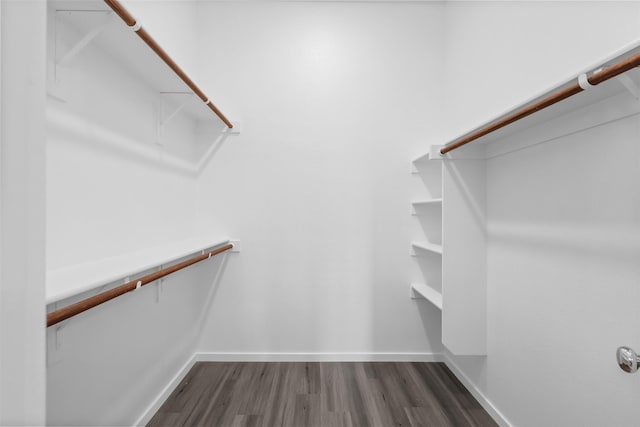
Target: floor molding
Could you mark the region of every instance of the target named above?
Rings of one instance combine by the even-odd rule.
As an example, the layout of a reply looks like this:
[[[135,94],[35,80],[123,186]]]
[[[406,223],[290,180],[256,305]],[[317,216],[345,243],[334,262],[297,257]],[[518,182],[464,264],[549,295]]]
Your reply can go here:
[[[229,353],[207,352],[202,352],[194,354],[196,361],[243,362],[360,362],[364,361],[379,362],[442,362],[444,359],[442,354],[424,353]]]
[[[134,424],[132,426],[145,426],[151,419],[171,394],[176,387],[177,387],[197,361],[196,357],[197,354],[193,354],[189,359],[179,370],[176,374],[156,397]]]
[[[458,379],[469,391],[491,417],[502,427],[514,427],[507,419],[493,404],[485,395],[463,372],[453,361],[451,358],[446,355],[442,355],[443,360],[447,366]]]

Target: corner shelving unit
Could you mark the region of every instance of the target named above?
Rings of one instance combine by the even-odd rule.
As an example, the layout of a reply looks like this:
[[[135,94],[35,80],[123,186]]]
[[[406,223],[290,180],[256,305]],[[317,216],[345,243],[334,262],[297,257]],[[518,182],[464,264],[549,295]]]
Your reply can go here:
[[[450,157],[441,156],[439,152],[441,146],[432,146],[428,153],[414,159],[411,163],[412,174],[420,174],[424,182],[435,177],[434,171],[427,177],[427,168],[438,164],[440,175],[440,196],[411,202],[411,213],[420,220],[429,219],[433,222],[431,231],[438,229],[440,242],[426,241],[415,241],[411,243],[412,256],[425,259],[423,271],[440,283],[411,283],[411,298],[424,298],[442,311],[442,342],[451,353],[458,355],[486,355],[486,243],[484,185],[484,161],[467,159],[449,163]],[[426,258],[431,258],[428,264]]]
[[[429,276],[424,283],[411,283],[410,288],[410,294],[412,299],[425,299],[438,309],[442,310],[443,297],[440,290],[441,286],[441,271],[443,248],[441,241],[441,212],[443,203],[441,181],[441,162],[430,162],[433,152],[420,157],[411,162],[411,172],[421,177],[430,191],[432,198],[411,201],[411,215],[416,216],[419,221],[430,222],[430,227],[424,231],[428,240],[411,242],[411,255],[415,257],[418,264],[424,263],[421,267],[424,276]],[[420,171],[425,171],[422,165],[428,165],[429,173],[422,175]],[[432,258],[428,261],[426,257]]]
[[[518,150],[556,140],[558,136],[574,134],[582,130],[640,114],[640,40],[623,48],[569,80],[564,81],[448,143],[445,148],[432,146],[429,151],[412,161],[412,172],[417,173],[417,164],[426,160],[442,159],[442,248],[442,297],[420,283],[411,285],[412,295],[417,294],[431,301],[441,302],[442,318],[442,343],[454,355],[487,356],[487,241],[488,237],[486,195],[487,160]],[[414,210],[420,204],[413,203]],[[477,144],[464,145],[472,141]],[[509,137],[517,133],[517,138]]]

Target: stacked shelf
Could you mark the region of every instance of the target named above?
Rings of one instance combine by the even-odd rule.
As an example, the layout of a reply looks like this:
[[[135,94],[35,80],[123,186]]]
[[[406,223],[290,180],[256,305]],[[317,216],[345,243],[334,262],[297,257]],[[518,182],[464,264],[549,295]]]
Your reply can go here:
[[[442,294],[434,289],[425,284],[419,283],[415,283],[411,285],[412,295],[416,298],[421,298],[425,299],[431,303],[436,307],[442,311]]]
[[[486,355],[486,232],[483,219],[485,207],[484,160],[466,159],[461,161],[451,156],[440,156],[438,146],[432,146],[428,153],[414,159],[411,163],[411,172],[421,180],[428,193],[428,197],[417,197],[410,203],[411,213],[421,227],[424,237],[411,242],[411,253],[419,267],[423,277],[410,284],[410,298],[427,301],[440,311],[442,319],[442,342],[451,353],[457,355]]]
[[[443,305],[441,272],[443,248],[442,244],[441,217],[443,203],[441,182],[442,168],[442,162],[434,162],[430,159],[440,159],[433,151],[413,160],[411,164],[412,173],[419,176],[432,197],[423,199],[414,200],[411,204],[411,213],[420,223],[427,240],[411,241],[411,255],[415,257],[423,273],[424,283],[414,283],[410,284],[411,297],[415,299],[425,299],[441,311]]]

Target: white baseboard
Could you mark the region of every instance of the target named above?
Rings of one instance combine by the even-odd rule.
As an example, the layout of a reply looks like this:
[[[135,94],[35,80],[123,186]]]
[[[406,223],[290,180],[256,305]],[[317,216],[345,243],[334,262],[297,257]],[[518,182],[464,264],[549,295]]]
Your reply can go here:
[[[186,376],[196,362],[196,355],[194,354],[179,370],[176,374],[146,409],[134,424],[134,426],[145,426],[151,419],[174,390]]]
[[[231,353],[202,352],[194,354],[196,361],[239,362],[358,362],[362,361],[381,362],[390,362],[394,361],[403,362],[439,362],[444,361],[443,354],[423,353]]]
[[[452,360],[451,358],[446,355],[441,355],[443,360],[447,366],[461,383],[463,384],[472,395],[498,424],[503,427],[514,427],[507,419],[493,404],[484,394],[463,372]]]

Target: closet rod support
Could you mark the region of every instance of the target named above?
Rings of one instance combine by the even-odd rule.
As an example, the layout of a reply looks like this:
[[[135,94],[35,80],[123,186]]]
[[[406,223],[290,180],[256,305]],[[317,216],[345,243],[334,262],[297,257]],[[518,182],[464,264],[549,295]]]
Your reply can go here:
[[[154,39],[149,34],[145,29],[141,27],[135,19],[118,0],[103,0],[124,22],[129,27],[134,29],[135,33],[194,93],[204,102],[208,101],[206,104],[228,128],[233,128],[233,125],[219,109],[215,106],[203,92]]]
[[[628,71],[640,66],[640,53],[636,53],[620,61],[597,70],[589,76],[579,77],[574,82],[567,85],[540,100],[525,106],[492,122],[485,126],[462,137],[446,145],[438,151],[443,155],[524,118],[584,91],[583,87],[591,86],[595,86],[603,82],[618,76]],[[580,80],[584,80],[581,85]]]

